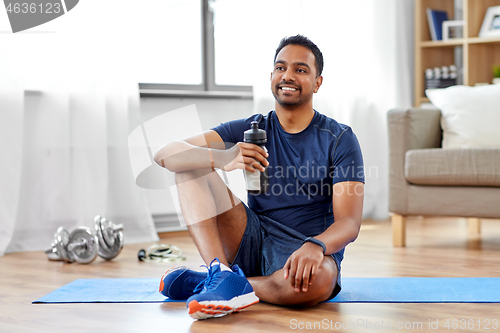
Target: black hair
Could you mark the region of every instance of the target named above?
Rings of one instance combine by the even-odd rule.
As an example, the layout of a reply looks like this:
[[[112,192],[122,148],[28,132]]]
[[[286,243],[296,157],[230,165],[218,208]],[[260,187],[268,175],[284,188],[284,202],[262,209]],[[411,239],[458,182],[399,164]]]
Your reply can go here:
[[[274,63],[278,54],[285,46],[290,45],[298,45],[303,46],[309,49],[313,54],[315,58],[315,63],[317,72],[317,76],[320,76],[322,73],[324,63],[323,60],[323,56],[317,45],[313,43],[310,39],[304,36],[299,34],[291,37],[286,37],[281,40],[274,57]]]

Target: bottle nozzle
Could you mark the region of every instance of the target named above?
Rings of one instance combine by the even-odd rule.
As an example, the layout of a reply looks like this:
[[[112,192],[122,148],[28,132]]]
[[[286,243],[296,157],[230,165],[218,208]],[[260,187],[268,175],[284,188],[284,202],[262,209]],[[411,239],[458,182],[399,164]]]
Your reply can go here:
[[[256,121],[252,121],[251,124],[251,128],[248,130],[244,132],[244,141],[247,142],[257,144],[259,145],[264,144],[267,142],[266,132],[258,127],[259,123]]]

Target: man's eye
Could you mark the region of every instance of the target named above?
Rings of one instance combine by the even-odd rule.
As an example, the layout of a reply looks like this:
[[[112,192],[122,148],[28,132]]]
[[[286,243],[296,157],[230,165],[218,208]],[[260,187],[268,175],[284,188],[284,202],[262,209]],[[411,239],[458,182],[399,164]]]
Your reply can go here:
[[[305,73],[307,72],[303,69],[298,69],[298,72]]]
[[[279,71],[285,69],[283,67],[279,66],[277,66],[276,69],[277,70]]]

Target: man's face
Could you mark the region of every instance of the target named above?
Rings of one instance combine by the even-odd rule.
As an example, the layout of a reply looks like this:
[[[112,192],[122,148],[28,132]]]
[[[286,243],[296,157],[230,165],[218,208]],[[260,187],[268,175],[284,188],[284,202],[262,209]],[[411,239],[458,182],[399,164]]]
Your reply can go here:
[[[271,90],[277,102],[283,106],[299,106],[311,101],[313,93],[317,92],[322,81],[322,77],[316,77],[315,56],[308,48],[298,45],[287,45],[278,53],[271,76]]]

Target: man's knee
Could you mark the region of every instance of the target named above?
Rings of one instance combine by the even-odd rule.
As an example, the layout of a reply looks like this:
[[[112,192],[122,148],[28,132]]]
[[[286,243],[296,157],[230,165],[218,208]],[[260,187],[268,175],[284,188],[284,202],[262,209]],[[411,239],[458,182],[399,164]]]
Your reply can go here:
[[[317,273],[316,279],[313,283],[314,287],[309,289],[310,295],[309,299],[302,304],[302,306],[313,306],[319,303],[327,300],[331,295],[336,285],[337,277],[337,268],[335,263],[332,258],[331,262],[325,258]]]

